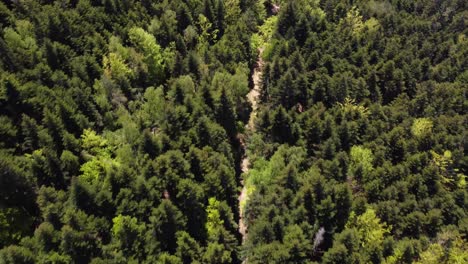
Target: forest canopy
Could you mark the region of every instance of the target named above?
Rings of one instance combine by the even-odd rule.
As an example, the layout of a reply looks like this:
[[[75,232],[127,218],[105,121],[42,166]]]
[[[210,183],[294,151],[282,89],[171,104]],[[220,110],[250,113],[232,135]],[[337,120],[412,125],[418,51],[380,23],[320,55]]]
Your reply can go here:
[[[392,0],[62,0],[0,1],[0,263],[407,263],[468,263],[468,164],[466,130],[468,126],[468,38],[468,10],[466,1]]]

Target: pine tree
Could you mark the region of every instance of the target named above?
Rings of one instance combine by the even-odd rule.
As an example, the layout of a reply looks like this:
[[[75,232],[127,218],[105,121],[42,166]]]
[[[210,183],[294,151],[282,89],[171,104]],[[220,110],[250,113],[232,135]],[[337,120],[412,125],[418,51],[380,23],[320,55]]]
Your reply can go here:
[[[217,120],[226,131],[226,132],[231,139],[232,140],[234,140],[237,134],[236,121],[236,113],[235,113],[231,102],[230,99],[227,94],[226,90],[223,88],[221,91],[221,95],[219,101],[219,103],[217,109]]]
[[[273,140],[280,143],[285,143],[294,144],[297,139],[295,130],[292,124],[291,118],[286,111],[281,105],[276,112],[273,118],[272,127],[271,131]]]

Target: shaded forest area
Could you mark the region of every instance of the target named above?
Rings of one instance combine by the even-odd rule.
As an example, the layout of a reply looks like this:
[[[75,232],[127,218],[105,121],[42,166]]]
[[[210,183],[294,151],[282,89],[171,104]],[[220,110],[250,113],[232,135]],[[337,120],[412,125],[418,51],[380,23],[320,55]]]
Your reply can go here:
[[[468,74],[467,3],[463,0],[434,1],[430,0],[277,0],[60,0],[0,1],[0,248],[0,263],[269,263],[468,263],[468,164],[466,130],[468,126]],[[252,129],[245,129],[253,108],[246,96],[253,87],[252,75],[259,55],[264,63],[259,102]],[[240,210],[248,232],[244,242],[238,229]],[[242,158],[247,157],[251,164],[248,173],[241,172]],[[238,204],[242,181],[246,189],[246,203]]]

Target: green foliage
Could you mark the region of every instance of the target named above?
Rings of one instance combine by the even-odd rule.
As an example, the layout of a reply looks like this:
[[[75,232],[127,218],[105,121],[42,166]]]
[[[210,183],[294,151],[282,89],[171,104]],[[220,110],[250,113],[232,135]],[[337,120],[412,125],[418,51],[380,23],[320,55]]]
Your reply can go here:
[[[142,118],[147,126],[155,125],[159,125],[163,122],[165,117],[164,114],[166,110],[166,104],[163,91],[161,87],[158,88],[150,87],[145,91],[144,97],[146,101],[142,107]]]
[[[371,150],[363,147],[361,146],[353,146],[350,151],[350,158],[354,168],[362,168],[362,169],[364,176],[367,176],[373,169],[373,165],[374,155],[373,155]]]
[[[153,245],[155,241],[161,241],[161,249],[164,251],[175,252],[177,245],[176,233],[179,231],[183,231],[185,226],[185,220],[183,214],[179,211],[177,207],[167,200],[163,200],[159,206],[153,210],[152,215],[149,220],[150,220],[150,237],[147,243],[153,243]]]
[[[124,58],[121,58],[119,54],[115,53],[109,53],[108,55],[103,58],[103,62],[104,74],[108,76],[116,79],[119,80],[132,77],[132,72],[123,59]]]
[[[241,14],[240,4],[240,0],[225,0],[224,2],[223,0],[224,7],[226,11],[225,19],[226,23],[231,24],[235,23],[238,19]]]
[[[357,35],[361,34],[364,29],[363,17],[362,16],[359,11],[356,7],[352,7],[347,13],[345,18],[343,18],[341,22],[343,27],[344,27],[350,30],[353,35]]]
[[[358,216],[353,212],[350,214],[346,228],[355,228],[358,233],[359,240],[361,243],[361,247],[365,248],[371,245],[381,245],[386,236],[390,233],[390,229],[385,223],[381,223],[381,221],[376,215],[375,211],[372,209],[367,209],[363,214]]]
[[[229,96],[231,101],[236,101],[241,100],[246,96],[249,91],[248,80],[248,72],[246,72],[246,68],[241,65],[236,69],[235,74],[231,74],[224,72],[216,72],[213,77],[212,81],[212,85],[215,91],[220,94],[224,90]]]
[[[0,234],[0,246],[6,246],[13,243],[18,242],[25,235],[26,235],[30,225],[32,224],[30,219],[27,218],[26,213],[23,208],[13,207],[8,207],[0,209],[0,225],[1,229]]]
[[[81,166],[80,170],[82,174],[81,178],[86,182],[91,183],[96,183],[99,179],[100,175],[104,174],[104,169],[101,162],[98,159],[94,158],[93,159],[85,163]]]
[[[16,246],[12,246],[6,247],[1,250],[0,251],[0,258],[2,261],[2,263],[9,264],[31,264],[35,263],[34,257],[33,253],[29,250],[23,247]]]
[[[349,257],[349,253],[348,253],[346,248],[344,245],[340,244],[341,245],[333,247],[328,251],[326,252],[323,258],[323,263],[348,263],[350,262]]]
[[[208,44],[216,41],[217,32],[217,28],[213,30],[213,25],[209,20],[207,17],[202,14],[201,13],[198,17],[198,24],[200,28],[200,33],[198,37],[198,39],[199,47],[198,45],[199,50],[202,50],[207,47]]]
[[[444,254],[442,245],[436,244],[431,244],[425,251],[420,254],[420,258],[418,262],[412,262],[416,264],[437,263],[441,263]]]
[[[149,78],[156,78],[157,82],[162,82],[162,78],[164,78],[165,72],[166,62],[168,59],[168,54],[165,54],[165,52],[157,42],[154,36],[145,31],[143,28],[134,27],[129,30],[129,37],[131,42],[135,45],[138,50],[144,54],[145,62],[147,64],[149,75],[154,77]]]
[[[102,177],[114,166],[119,166],[119,163],[115,160],[111,158],[111,154],[110,149],[106,140],[92,130],[86,129],[81,136],[83,148],[88,151],[89,154],[92,155],[87,162],[83,163],[79,170],[83,173],[80,177],[83,181],[92,184],[97,184]]]
[[[354,99],[352,99],[348,97],[347,99],[346,97],[343,103],[339,103],[339,105],[343,110],[346,114],[352,114],[357,113],[364,117],[367,117],[369,113],[368,112],[368,108],[365,107],[365,106],[357,104]]]
[[[440,155],[433,151],[430,152],[433,158],[433,162],[441,171],[442,183],[450,187],[454,187],[455,186],[459,188],[466,188],[466,175],[459,173],[459,169],[454,168],[452,157],[452,152],[448,150],[441,155]]]
[[[83,148],[89,152],[89,154],[97,156],[108,156],[109,154],[109,150],[107,147],[107,141],[99,135],[96,134],[96,132],[90,129],[85,129],[82,135],[81,136],[82,144]]]
[[[239,1],[203,1],[150,3],[146,1],[112,1],[95,5],[85,1],[71,2],[62,6],[47,2],[41,3],[27,2],[21,7],[14,4],[0,4],[1,23],[4,29],[0,37],[0,80],[1,135],[0,146],[1,186],[5,186],[0,195],[2,255],[0,262],[105,263],[109,262],[128,263],[181,263],[203,262],[203,257],[219,251],[208,249],[208,237],[215,245],[222,245],[223,258],[228,262],[238,262],[235,215],[237,189],[234,162],[238,160],[236,125],[241,123],[238,113],[247,116],[245,95],[249,92],[249,63],[253,55],[249,51],[250,30],[243,18],[250,8],[242,8]],[[208,236],[205,225],[207,221],[207,197],[215,197],[219,203],[215,208],[222,223]],[[191,148],[214,146],[200,150],[198,161],[189,164],[188,152]],[[23,247],[7,247],[20,242]],[[215,47],[215,41],[224,43]]]
[[[265,52],[261,103],[255,124],[256,132],[250,139],[248,153],[253,166],[246,175],[248,198],[244,207],[250,234],[245,245],[247,259],[256,264],[267,258],[271,263],[291,261],[286,250],[292,242],[284,243],[284,225],[306,221],[315,227],[314,232],[300,224],[301,231],[311,236],[322,227],[326,232],[317,238],[311,260],[327,263],[408,263],[416,260],[429,241],[434,242],[442,227],[453,224],[455,229],[460,229],[459,217],[465,217],[463,201],[457,205],[455,196],[465,197],[466,166],[462,148],[463,143],[462,121],[466,114],[459,108],[464,96],[447,87],[462,84],[454,77],[463,78],[465,70],[456,63],[448,61],[439,48],[443,46],[448,53],[453,44],[451,38],[458,38],[462,31],[450,22],[441,23],[437,34],[428,27],[434,20],[434,7],[373,1],[364,2],[328,1],[273,1],[281,7],[278,17],[269,17],[277,21]],[[305,162],[279,172],[272,171],[272,156],[280,145],[288,143],[306,152]],[[263,30],[270,32],[266,24],[251,39],[254,48],[261,44]],[[439,248],[433,247],[435,254],[441,249],[445,258],[434,260],[442,263],[448,259],[448,244],[441,244]],[[420,39],[426,39],[424,52],[416,52]],[[441,68],[452,72],[451,78]],[[361,227],[374,226],[373,231]],[[457,33],[451,32],[456,27]]]
[[[261,48],[268,50],[270,46],[266,45],[269,44],[272,37],[276,29],[278,21],[278,17],[276,16],[271,16],[265,20],[263,24],[259,27],[258,32],[259,33],[254,33],[251,38],[252,48],[254,50]]]
[[[224,246],[217,243],[209,243],[207,247],[206,251],[203,256],[203,262],[213,264],[217,263],[224,264],[231,263],[232,261],[231,255],[229,251],[224,250]]]
[[[197,242],[197,241],[192,238],[188,233],[184,232],[181,232],[177,234],[177,251],[176,255],[184,262],[182,263],[195,263],[200,260],[201,256],[200,255],[200,247]]]
[[[211,197],[208,201],[208,205],[206,209],[207,217],[206,227],[207,231],[209,237],[212,237],[218,233],[218,229],[222,227],[224,223],[224,222],[220,217],[220,213],[218,209],[220,202],[215,199],[217,198]]]
[[[167,253],[164,253],[160,255],[157,261],[157,263],[166,264],[182,264],[182,262],[177,256],[173,256]]]
[[[3,1],[0,5],[0,247],[0,263],[266,263],[467,263],[467,192],[466,123],[467,43],[463,1],[225,0],[156,1],[106,0],[102,1]],[[242,216],[248,235],[241,238],[238,222]],[[238,200],[242,182],[247,190],[247,198]],[[259,97],[252,112],[252,98]]]
[[[286,166],[287,163],[294,167],[299,166],[303,160],[305,154],[303,149],[296,147],[289,148],[285,146],[281,146],[274,154],[269,161],[262,159],[257,160],[249,172],[247,176],[246,185],[249,188],[257,188],[254,186],[269,186],[278,178],[282,171]]]
[[[430,136],[433,128],[433,123],[430,119],[426,118],[417,118],[419,119],[415,119],[411,127],[411,132],[416,138],[421,139]]]
[[[31,67],[37,62],[37,58],[40,56],[39,52],[39,48],[36,42],[36,39],[34,35],[34,26],[29,21],[25,20],[17,20],[16,24],[14,29],[9,27],[4,29],[4,39],[5,43],[16,60],[18,60],[18,64],[22,63],[26,67]]]
[[[135,217],[128,216],[124,216],[120,214],[112,219],[113,224],[112,229],[112,233],[113,237],[121,249],[129,255],[138,254],[140,244],[140,237],[144,231],[144,225],[141,225]]]

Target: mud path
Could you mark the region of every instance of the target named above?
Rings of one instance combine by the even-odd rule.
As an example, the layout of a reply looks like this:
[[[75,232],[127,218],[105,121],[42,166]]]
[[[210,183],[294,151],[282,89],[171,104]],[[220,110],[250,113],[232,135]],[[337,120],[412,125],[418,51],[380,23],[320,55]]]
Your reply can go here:
[[[263,52],[263,48],[259,48],[259,54],[257,59],[256,66],[252,75],[252,78],[254,86],[253,87],[247,95],[247,100],[251,103],[252,107],[252,111],[250,115],[248,123],[247,130],[254,131],[254,120],[256,116],[258,107],[259,97],[260,99],[261,88],[262,74],[264,63],[262,56]]]
[[[264,64],[262,58],[263,48],[260,48],[258,57],[257,62],[252,75],[253,87],[247,95],[248,100],[252,106],[252,111],[250,115],[248,123],[246,127],[246,135],[255,130],[254,123],[255,118],[257,114],[258,105],[260,97],[261,88],[262,72]],[[243,243],[246,239],[247,235],[247,227],[243,218],[244,214],[244,206],[248,199],[247,189],[245,185],[243,180],[241,180],[242,189],[240,194],[238,198],[239,202],[239,232],[242,236]],[[249,159],[245,153],[241,163],[242,174],[248,174],[250,163]],[[246,144],[245,140],[241,140],[241,147],[243,148],[243,152],[246,153]],[[246,261],[242,262],[246,264]]]

